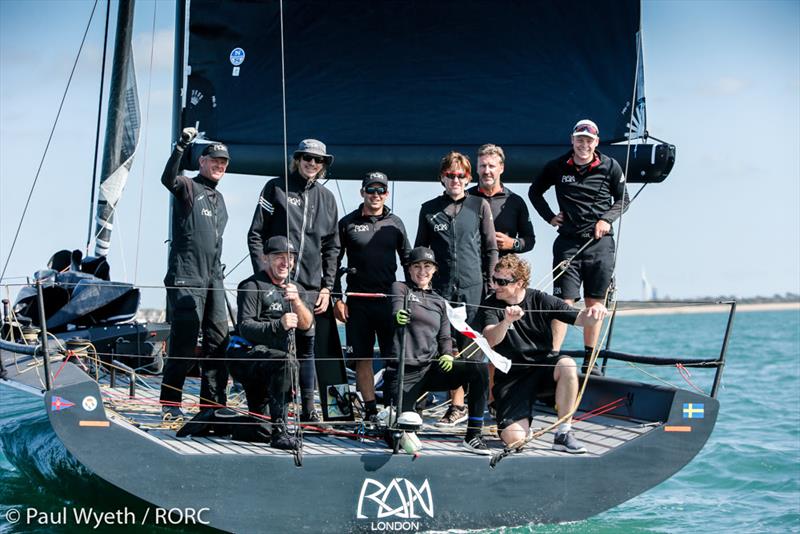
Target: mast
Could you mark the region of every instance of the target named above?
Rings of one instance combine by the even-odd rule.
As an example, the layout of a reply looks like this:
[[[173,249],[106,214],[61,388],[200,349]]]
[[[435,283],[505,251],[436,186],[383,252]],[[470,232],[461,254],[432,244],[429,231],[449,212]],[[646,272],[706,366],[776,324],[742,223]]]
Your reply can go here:
[[[139,139],[140,116],[131,43],[135,0],[120,0],[118,10],[114,55],[113,60],[102,170],[97,204],[95,234],[95,256],[107,256],[110,248],[115,208],[125,186]]]

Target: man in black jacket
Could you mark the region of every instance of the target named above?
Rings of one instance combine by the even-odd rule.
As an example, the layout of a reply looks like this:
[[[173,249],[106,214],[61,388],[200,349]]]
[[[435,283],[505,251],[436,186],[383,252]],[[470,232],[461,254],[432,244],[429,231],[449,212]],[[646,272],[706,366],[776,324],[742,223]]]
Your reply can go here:
[[[293,155],[288,179],[276,178],[269,181],[264,187],[259,198],[248,235],[248,245],[254,272],[264,271],[264,245],[270,236],[287,236],[297,251],[297,260],[290,278],[307,290],[316,319],[316,332],[322,336],[332,321],[326,316],[335,279],[339,242],[337,230],[338,212],[334,195],[318,181],[324,178],[333,160],[333,155],[327,153],[325,144],[315,139],[302,140]],[[298,338],[298,356],[301,360],[302,417],[304,421],[316,422],[321,419],[314,408],[314,336]]]
[[[286,432],[287,405],[291,382],[289,362],[293,335],[298,339],[306,335],[313,325],[313,315],[303,302],[306,290],[289,282],[288,276],[295,263],[296,251],[284,236],[272,236],[266,243],[264,261],[267,265],[266,269],[242,281],[237,292],[239,338],[234,338],[236,348],[229,352],[231,359],[228,364],[234,377],[244,386],[250,412],[263,415],[268,405],[272,423],[271,446],[280,449],[295,449],[299,443]]]
[[[484,144],[477,150],[477,157],[478,185],[468,190],[469,194],[486,199],[490,206],[493,218],[498,251],[500,257],[512,252],[520,254],[532,250],[535,243],[535,236],[527,205],[521,197],[502,184],[501,177],[504,171],[505,155],[502,148],[493,144]]]
[[[491,209],[485,199],[466,194],[466,188],[471,178],[471,164],[468,157],[457,152],[450,152],[441,160],[439,177],[445,190],[443,194],[423,204],[420,211],[415,247],[424,246],[432,249],[437,259],[439,267],[432,283],[433,289],[450,302],[466,304],[467,322],[471,322],[475,317],[479,305],[488,288],[488,282],[498,258],[497,246]],[[451,392],[452,399],[451,406],[439,422],[440,426],[453,426],[468,419],[468,412],[464,402],[463,389]],[[453,333],[459,348],[463,349],[469,342],[466,337]]]
[[[167,291],[167,314],[171,327],[168,358],[164,369],[160,397],[164,419],[180,420],[184,417],[181,409],[182,391],[187,372],[195,362],[195,350],[201,327],[203,336],[200,405],[226,405],[225,389],[228,377],[223,359],[227,343],[228,327],[221,265],[222,237],[228,218],[224,199],[217,187],[228,166],[229,154],[226,146],[218,143],[206,146],[199,159],[199,174],[193,178],[178,175],[179,166],[185,150],[198,134],[194,128],[185,128],[165,167],[161,181],[174,197],[171,224],[171,237],[167,274],[164,280]]]
[[[615,250],[612,224],[627,207],[629,201],[622,169],[616,161],[596,150],[600,139],[597,124],[585,118],[574,126],[571,139],[573,148],[570,152],[548,163],[529,189],[529,197],[534,207],[543,219],[558,229],[558,236],[553,245],[553,264],[554,270],[571,258],[571,263],[557,272],[552,293],[570,305],[580,298],[580,288],[583,283],[587,309],[605,301],[612,282]],[[585,365],[593,350],[599,333],[599,323],[584,328]],[[554,324],[553,350],[560,350],[566,331],[566,324],[557,320]],[[551,210],[543,194],[554,185],[560,211],[557,215]],[[589,239],[594,241],[576,257],[578,252]]]
[[[403,222],[386,207],[385,203],[389,195],[388,178],[383,172],[368,172],[362,181],[361,194],[363,202],[358,208],[341,219],[338,226],[341,247],[338,259],[339,267],[347,254],[347,292],[388,294],[395,279],[398,257],[401,265],[405,264],[411,249]],[[389,358],[393,331],[391,312],[391,303],[388,297],[378,298],[370,297],[349,296],[336,301],[334,308],[335,317],[346,324],[346,331],[349,357],[354,358],[357,375],[357,384],[365,405],[365,418],[369,419],[377,415],[374,385],[373,356],[376,335],[384,362]],[[334,294],[341,294],[341,282],[338,276]]]

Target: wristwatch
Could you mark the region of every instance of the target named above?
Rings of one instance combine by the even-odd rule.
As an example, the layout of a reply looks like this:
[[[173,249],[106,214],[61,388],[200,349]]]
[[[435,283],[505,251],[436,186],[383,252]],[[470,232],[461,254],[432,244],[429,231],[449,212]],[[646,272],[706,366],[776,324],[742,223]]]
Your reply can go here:
[[[521,244],[519,239],[515,238],[513,242],[513,246],[512,247],[514,251],[519,251],[521,248]]]

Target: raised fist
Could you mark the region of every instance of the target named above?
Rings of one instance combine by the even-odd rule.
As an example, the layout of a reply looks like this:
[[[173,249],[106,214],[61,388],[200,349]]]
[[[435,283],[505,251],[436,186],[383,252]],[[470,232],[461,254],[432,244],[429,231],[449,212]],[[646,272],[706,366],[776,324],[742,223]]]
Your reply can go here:
[[[197,136],[198,133],[196,128],[192,127],[187,127],[182,130],[180,139],[179,144],[183,146],[183,147],[187,146],[193,142]]]

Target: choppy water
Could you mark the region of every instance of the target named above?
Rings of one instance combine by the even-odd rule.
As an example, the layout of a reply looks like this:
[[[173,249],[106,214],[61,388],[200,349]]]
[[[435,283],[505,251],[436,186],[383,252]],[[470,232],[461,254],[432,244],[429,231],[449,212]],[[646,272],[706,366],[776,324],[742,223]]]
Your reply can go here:
[[[663,484],[618,507],[586,521],[557,525],[541,525],[485,531],[508,534],[536,533],[699,532],[800,532],[800,312],[796,311],[741,313],[737,316],[720,394],[721,409],[716,427],[704,450],[683,470]],[[8,509],[34,507],[41,510],[59,510],[65,506],[92,506],[109,510],[141,506],[76,465],[49,430],[43,410],[32,407],[27,396],[1,389],[0,412],[0,532],[77,532],[75,527],[45,527],[23,530],[8,523],[4,516]],[[632,317],[618,318],[612,345],[621,351],[664,355],[713,356],[719,353],[726,320],[725,314],[700,314]],[[643,380],[648,378],[624,363],[614,362],[608,374]],[[674,369],[658,369],[652,373],[664,380],[689,388]],[[691,382],[708,391],[712,378],[711,372],[692,371]],[[569,341],[574,348],[581,343],[575,332],[570,333]]]

